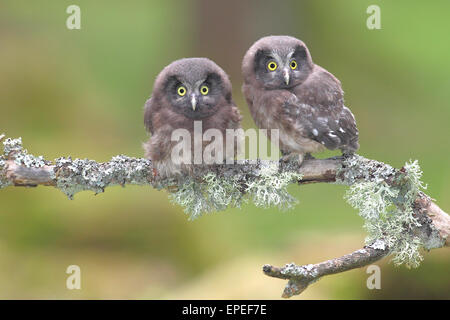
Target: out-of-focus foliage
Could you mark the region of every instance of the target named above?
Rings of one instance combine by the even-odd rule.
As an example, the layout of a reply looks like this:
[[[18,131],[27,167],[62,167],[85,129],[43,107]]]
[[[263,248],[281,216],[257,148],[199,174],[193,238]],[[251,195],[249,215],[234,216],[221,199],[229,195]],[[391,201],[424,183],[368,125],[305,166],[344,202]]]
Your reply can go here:
[[[0,131],[11,137],[22,137],[24,145],[31,153],[50,159],[67,156],[105,161],[118,154],[141,157],[141,143],[147,139],[143,124],[143,106],[151,91],[153,81],[160,70],[174,59],[191,56],[207,56],[223,67],[231,77],[235,100],[244,117],[244,129],[254,126],[241,93],[240,62],[247,48],[262,35],[289,34],[306,41],[315,62],[329,70],[342,81],[347,104],[355,114],[360,131],[361,154],[400,167],[409,159],[419,159],[430,194],[446,212],[450,207],[450,167],[448,142],[450,113],[450,44],[448,40],[450,3],[446,1],[423,2],[399,1],[209,1],[75,1],[81,8],[81,30],[66,29],[67,8],[73,1],[41,1],[5,0],[0,3]],[[342,198],[346,188],[340,185],[289,186],[289,192],[302,201],[294,210],[279,212],[277,208],[259,209],[251,203],[189,222],[181,207],[171,204],[166,193],[143,187],[110,188],[103,194],[79,193],[72,202],[62,193],[52,188],[9,188],[0,191],[0,298],[279,298],[283,285],[282,281],[265,277],[260,270],[263,264],[312,263],[347,253],[361,246],[364,240],[363,220]],[[450,298],[449,256],[445,249],[425,254],[421,267],[412,271],[382,263],[382,289],[369,291],[366,287],[367,275],[363,269],[323,279],[298,298]],[[73,264],[80,265],[82,273],[82,291],[66,290],[66,267]],[[381,30],[366,29],[367,7],[377,3],[381,9]]]

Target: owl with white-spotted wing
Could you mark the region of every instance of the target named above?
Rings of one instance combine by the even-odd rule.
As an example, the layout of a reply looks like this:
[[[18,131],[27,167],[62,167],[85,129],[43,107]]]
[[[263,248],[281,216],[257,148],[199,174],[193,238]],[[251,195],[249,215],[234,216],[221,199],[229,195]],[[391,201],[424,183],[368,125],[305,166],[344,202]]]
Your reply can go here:
[[[244,78],[243,91],[253,118],[258,127],[262,129],[279,129],[279,145],[284,156],[288,158],[297,158],[301,164],[305,154],[315,153],[328,149],[341,149],[344,155],[353,153],[359,148],[358,137],[358,132],[355,119],[351,111],[344,105],[343,94],[340,82],[336,77],[321,67],[313,63],[309,50],[303,42],[290,36],[269,36],[261,39],[254,43],[247,52],[243,60],[242,69]]]

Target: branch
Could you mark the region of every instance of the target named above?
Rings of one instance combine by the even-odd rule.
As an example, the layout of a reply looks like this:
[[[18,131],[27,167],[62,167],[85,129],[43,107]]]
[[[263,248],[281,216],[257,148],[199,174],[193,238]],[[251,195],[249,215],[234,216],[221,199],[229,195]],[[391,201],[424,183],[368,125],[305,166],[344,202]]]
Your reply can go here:
[[[133,158],[122,155],[113,157],[109,162],[100,163],[86,159],[59,158],[52,162],[32,155],[22,148],[21,138],[4,140],[4,154],[0,158],[0,188],[11,186],[35,186],[40,185],[56,187],[72,198],[79,191],[90,190],[96,193],[103,192],[106,187],[127,184],[144,185],[171,190],[181,185],[187,177],[179,177],[175,179],[160,179],[150,160]],[[338,157],[327,159],[306,159],[302,164],[260,160],[237,162],[233,165],[221,164],[197,167],[190,178],[202,184],[206,175],[213,173],[220,177],[232,177],[236,183],[237,192],[244,194],[250,181],[257,181],[262,178],[263,170],[268,166],[276,165],[279,173],[288,172],[301,174],[301,179],[294,182],[300,184],[317,183],[321,182],[342,184],[350,186],[363,182],[374,182],[402,190],[410,183],[408,172],[405,168],[395,169],[384,163],[354,155],[347,157]],[[283,295],[289,297],[302,292],[312,283],[324,276],[362,267],[379,260],[393,252],[392,244],[382,237],[363,248],[347,255],[320,263],[301,266],[289,264],[281,268],[265,264],[262,271],[268,276],[289,280]],[[442,210],[424,193],[418,192],[414,201],[410,206],[418,224],[406,227],[407,232],[420,240],[421,246],[428,250],[448,246],[450,239],[450,216]],[[0,135],[0,142],[5,136]],[[401,208],[402,202],[397,204]]]
[[[36,157],[29,154],[22,147],[21,138],[13,140],[8,138],[5,142],[5,153],[3,157],[3,169],[0,173],[0,187],[13,186],[34,186],[41,185],[57,187],[67,194],[66,187],[76,190],[72,195],[78,191],[89,190],[96,192],[103,192],[105,188],[109,186],[130,184],[141,185],[148,185],[157,187],[166,183],[173,183],[173,179],[167,180],[160,180],[152,165],[151,160],[134,158],[123,155],[114,156],[109,162],[99,163],[92,160],[84,159],[58,158],[52,163],[40,157]],[[279,165],[282,171],[295,171],[302,174],[302,179],[299,183],[335,182],[337,171],[343,159],[315,159],[304,161],[301,167],[293,163],[286,164],[278,161],[260,160],[251,161],[247,160],[232,165],[222,164],[203,166],[194,170],[193,178],[200,180],[209,172],[213,172],[222,175],[228,176],[232,175],[243,176],[247,175],[258,176],[262,167],[272,164]],[[0,171],[2,168],[2,162],[0,162]]]
[[[364,248],[338,258],[332,259],[321,263],[298,266],[293,263],[287,264],[281,268],[268,265],[263,265],[263,272],[269,276],[282,279],[289,281],[284,290],[282,297],[287,298],[301,293],[311,284],[317,281],[322,277],[328,275],[347,271],[353,269],[362,267],[373,263],[386,256],[389,252],[388,250],[378,249],[368,246],[364,247]]]
[[[344,256],[319,263],[300,266],[293,264],[295,263],[287,264],[282,268],[269,265],[263,265],[263,272],[268,276],[282,279],[289,280],[282,295],[285,298],[300,294],[311,284],[317,281],[324,276],[343,272],[369,265],[383,258],[389,254],[390,250],[383,240],[378,240],[373,243],[358,250]],[[428,250],[445,246],[449,246],[450,220],[450,216],[444,212],[424,194],[420,194],[415,203],[415,212],[420,218],[422,222],[421,226],[416,230],[420,232],[425,248]]]

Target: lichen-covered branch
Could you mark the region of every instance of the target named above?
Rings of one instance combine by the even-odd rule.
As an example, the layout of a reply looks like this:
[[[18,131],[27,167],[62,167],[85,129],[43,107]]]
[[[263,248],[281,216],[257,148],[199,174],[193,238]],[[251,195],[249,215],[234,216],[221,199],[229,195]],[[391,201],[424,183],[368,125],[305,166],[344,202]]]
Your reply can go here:
[[[289,280],[283,292],[282,296],[286,298],[302,293],[308,286],[325,276],[363,267],[372,264],[377,261],[392,253],[392,248],[388,247],[386,241],[382,239],[377,240],[352,253],[333,259],[324,262],[299,266],[293,263],[287,264],[283,267],[277,267],[269,265],[263,266],[263,272],[268,276],[282,279]],[[422,193],[420,193],[413,206],[415,215],[420,222],[420,226],[410,232],[415,233],[421,241],[423,248],[429,250],[445,246],[449,246],[450,217],[431,201],[429,197]]]
[[[420,248],[428,250],[449,245],[450,217],[423,193],[424,186],[421,181],[421,172],[417,162],[408,163],[399,170],[386,164],[357,155],[324,159],[305,160],[302,164],[263,160],[237,162],[232,165],[222,164],[196,167],[191,176],[183,176],[162,180],[154,169],[150,160],[133,158],[122,155],[113,157],[110,161],[102,163],[86,159],[59,158],[51,162],[28,153],[22,146],[21,139],[5,139],[1,134],[0,141],[4,140],[4,153],[0,157],[0,189],[9,186],[34,186],[41,185],[57,187],[71,199],[78,191],[89,190],[100,194],[107,186],[131,184],[147,185],[160,189],[168,189],[171,200],[183,206],[192,219],[204,213],[221,210],[231,206],[238,206],[245,201],[251,201],[262,207],[275,205],[284,208],[290,208],[296,200],[287,192],[286,187],[291,183],[303,184],[323,182],[347,185],[349,189],[345,197],[348,203],[356,209],[364,220],[364,226],[368,233],[365,247],[348,255],[314,265],[298,266],[290,264],[280,268],[264,265],[264,271],[267,275],[289,280],[284,296],[299,294],[311,283],[326,275],[337,273],[366,265],[392,254],[397,265],[402,263],[416,268],[422,259]]]
[[[4,153],[0,158],[0,187],[13,186],[32,186],[43,185],[57,187],[67,194],[74,195],[77,191],[88,190],[102,193],[107,186],[131,184],[157,186],[172,185],[174,180],[160,180],[157,173],[153,168],[151,160],[133,158],[122,155],[113,157],[110,162],[100,163],[86,159],[74,159],[61,157],[52,162],[44,160],[42,156],[37,157],[28,154],[27,150],[23,149],[21,139],[7,139],[3,142],[4,146]],[[279,171],[296,172],[302,175],[301,183],[332,182],[336,181],[336,174],[342,159],[317,159],[313,160],[306,160],[300,168],[295,164],[291,163],[287,164],[280,162],[258,160],[252,161],[246,160],[241,163],[233,165],[214,165],[195,168],[193,178],[202,180],[209,173],[219,174],[225,177],[238,176],[237,180],[246,180],[252,176],[259,176],[264,168],[276,166]],[[71,192],[64,189],[69,184],[75,189]],[[187,177],[180,177],[179,181],[183,181]]]
[[[289,280],[282,295],[285,298],[300,294],[311,284],[317,281],[324,276],[347,271],[353,269],[362,267],[373,263],[386,256],[390,252],[386,249],[381,249],[374,246],[365,246],[364,248],[338,258],[315,264],[310,264],[302,266],[295,265],[294,263],[287,264],[283,267],[276,267],[269,265],[263,265],[263,272],[269,276],[286,280]]]

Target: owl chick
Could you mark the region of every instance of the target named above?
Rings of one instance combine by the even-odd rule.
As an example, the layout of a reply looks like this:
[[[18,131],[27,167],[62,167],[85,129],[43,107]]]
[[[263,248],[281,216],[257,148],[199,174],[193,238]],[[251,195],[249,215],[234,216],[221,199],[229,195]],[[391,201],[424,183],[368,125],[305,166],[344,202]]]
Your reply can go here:
[[[296,159],[301,163],[305,154],[315,153],[328,149],[341,149],[344,154],[354,153],[359,147],[358,138],[358,132],[355,119],[352,113],[344,104],[342,87],[339,80],[323,68],[313,63],[309,50],[303,42],[293,37],[287,36],[269,36],[260,39],[252,45],[243,58],[242,68],[244,83],[242,89],[247,101],[252,116],[257,126],[263,129],[279,129],[279,146],[285,160]]]
[[[206,58],[187,58],[175,61],[164,68],[156,78],[152,95],[145,105],[144,121],[146,128],[151,134],[150,140],[143,145],[147,158],[151,159],[158,176],[165,177],[190,173],[196,163],[194,157],[196,152],[200,151],[200,156],[204,155],[205,148],[212,143],[219,143],[218,138],[203,140],[203,134],[210,129],[214,129],[226,140],[226,129],[239,129],[241,118],[240,114],[232,99],[231,83],[226,73],[214,62]],[[226,142],[221,140],[224,151],[216,156],[223,156],[223,160],[234,157],[239,147],[239,141],[235,141],[235,148],[229,150],[225,148]],[[173,139],[172,133],[178,129],[185,129],[189,134],[189,139]],[[190,151],[188,157],[190,161],[186,161],[186,154],[181,154],[173,150],[180,143],[184,144],[181,149]],[[193,131],[200,127],[200,135]],[[201,160],[206,162],[207,158]]]

